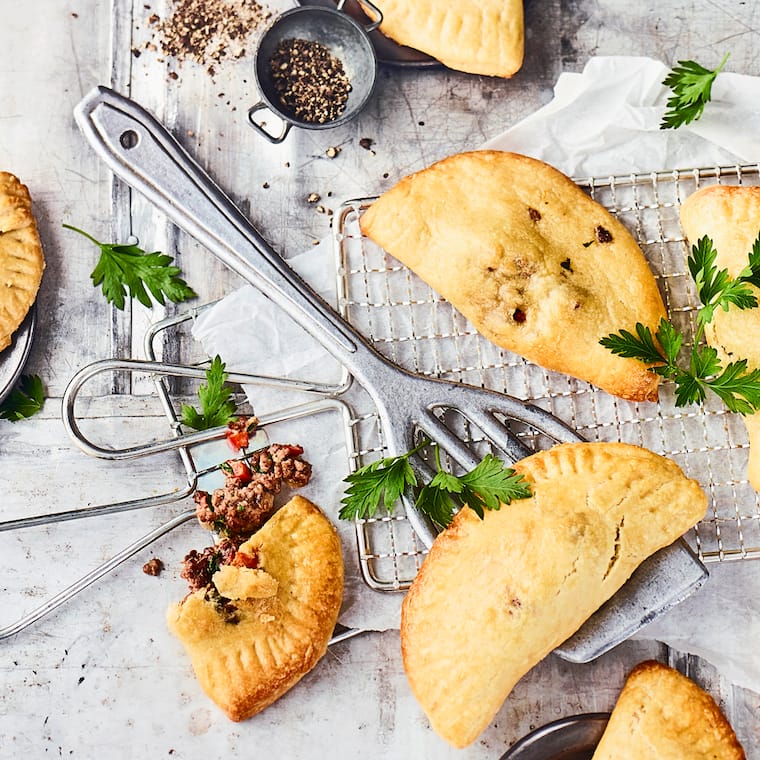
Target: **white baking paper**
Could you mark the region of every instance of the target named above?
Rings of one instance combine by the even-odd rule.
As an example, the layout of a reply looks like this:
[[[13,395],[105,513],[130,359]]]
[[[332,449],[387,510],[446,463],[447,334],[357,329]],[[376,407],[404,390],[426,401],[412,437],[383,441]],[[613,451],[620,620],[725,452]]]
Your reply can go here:
[[[606,176],[649,171],[755,163],[760,159],[760,79],[726,72],[719,74],[713,86],[712,99],[699,122],[673,130],[659,130],[669,91],[661,84],[668,71],[663,63],[647,58],[605,57],[591,59],[582,72],[561,74],[551,102],[482,147],[514,151],[545,160],[572,177]],[[760,654],[756,653],[760,634],[760,563],[744,561],[710,567],[711,577],[699,592],[643,630],[638,636],[658,639],[680,650],[704,657],[735,683],[760,692]],[[323,373],[334,365],[299,328],[288,329],[280,311],[250,288],[233,294],[199,319],[193,332],[211,356],[219,352],[234,369],[248,368],[261,373],[332,380]],[[398,596],[373,592],[358,582],[349,587],[342,622],[351,626],[382,629],[398,626]],[[330,300],[334,281],[329,245],[325,243],[289,261],[312,285]],[[352,527],[343,525],[341,530],[349,562],[348,573],[357,572]],[[277,332],[276,343],[272,343],[271,329]],[[254,404],[258,411],[262,404],[260,397]]]

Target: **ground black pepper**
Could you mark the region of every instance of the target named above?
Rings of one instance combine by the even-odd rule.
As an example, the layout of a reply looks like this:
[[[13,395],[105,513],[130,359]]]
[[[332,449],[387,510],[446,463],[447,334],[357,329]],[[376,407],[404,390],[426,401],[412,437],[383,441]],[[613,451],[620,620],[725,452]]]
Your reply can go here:
[[[344,111],[352,88],[341,61],[331,53],[327,47],[317,41],[295,38],[282,40],[269,60],[274,87],[282,106],[301,122],[324,124],[336,120]]]
[[[148,22],[158,33],[161,52],[175,62],[192,61],[202,64],[218,63],[226,59],[241,58],[246,52],[245,46],[250,35],[270,18],[272,12],[255,0],[176,0],[168,17],[162,20],[155,12],[150,15]],[[209,74],[213,76],[214,68],[209,66]],[[145,47],[150,50],[156,47],[150,44]]]

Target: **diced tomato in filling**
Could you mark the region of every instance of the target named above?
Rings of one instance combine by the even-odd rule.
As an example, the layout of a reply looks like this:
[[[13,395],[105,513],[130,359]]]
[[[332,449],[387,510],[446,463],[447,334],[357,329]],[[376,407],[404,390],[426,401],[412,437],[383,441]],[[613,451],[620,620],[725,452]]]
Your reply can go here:
[[[239,551],[238,550],[231,563],[232,566],[244,567],[252,569],[258,568],[258,556],[252,555]]]
[[[240,484],[249,482],[252,478],[252,473],[247,463],[241,460],[227,460],[225,464],[229,470],[230,474],[238,480]]]
[[[249,443],[249,433],[246,429],[238,430],[228,429],[225,434],[228,442],[233,449],[238,450],[246,448]]]

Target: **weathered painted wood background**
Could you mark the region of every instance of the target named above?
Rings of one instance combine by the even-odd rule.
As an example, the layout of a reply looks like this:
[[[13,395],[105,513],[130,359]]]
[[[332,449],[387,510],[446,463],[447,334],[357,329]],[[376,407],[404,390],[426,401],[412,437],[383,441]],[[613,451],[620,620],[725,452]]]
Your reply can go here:
[[[0,420],[0,516],[5,519],[160,493],[183,485],[175,457],[113,465],[86,457],[71,444],[60,421],[60,397],[74,372],[91,361],[112,356],[142,356],[142,334],[159,310],[114,312],[88,281],[97,251],[60,225],[72,223],[106,240],[136,235],[144,246],[173,253],[204,302],[222,296],[240,283],[200,247],[168,226],[159,213],[116,183],[82,139],[71,116],[74,105],[96,84],[109,84],[153,110],[286,257],[307,248],[328,232],[330,219],[306,201],[312,191],[331,201],[376,193],[400,177],[452,152],[476,147],[550,100],[554,80],[564,70],[580,70],[591,55],[650,55],[669,64],[686,57],[713,64],[729,49],[732,71],[758,74],[760,7],[734,0],[668,0],[634,3],[624,0],[526,0],[527,55],[522,71],[509,82],[436,69],[382,68],[373,102],[355,122],[328,132],[293,131],[281,146],[270,146],[245,125],[247,108],[257,100],[250,55],[217,65],[214,75],[191,62],[174,69],[146,46],[156,38],[150,15],[168,16],[167,0],[26,0],[0,0],[0,168],[16,173],[31,189],[48,259],[38,308],[39,326],[28,370],[43,377],[49,397],[41,415],[17,426]],[[760,696],[733,686],[710,666],[653,643],[629,642],[589,666],[571,666],[551,656],[520,683],[480,741],[463,753],[450,750],[431,732],[406,685],[395,632],[367,635],[336,646],[300,686],[252,722],[232,725],[202,696],[179,645],[165,631],[164,609],[183,592],[175,567],[200,530],[188,523],[56,612],[15,637],[0,642],[0,757],[284,757],[288,758],[497,757],[527,730],[567,714],[610,709],[628,670],[646,656],[666,659],[695,677],[718,698],[753,758],[760,758]],[[1,534],[3,626],[179,510],[164,508]],[[79,411],[103,439],[127,443],[166,432],[166,423],[145,382],[105,378],[89,386]],[[199,352],[187,338],[175,338],[163,345],[165,359],[189,359]],[[140,565],[154,553],[171,569],[158,579],[143,575]],[[371,152],[358,144],[365,136],[373,141]],[[325,156],[330,146],[342,149],[334,159]]]

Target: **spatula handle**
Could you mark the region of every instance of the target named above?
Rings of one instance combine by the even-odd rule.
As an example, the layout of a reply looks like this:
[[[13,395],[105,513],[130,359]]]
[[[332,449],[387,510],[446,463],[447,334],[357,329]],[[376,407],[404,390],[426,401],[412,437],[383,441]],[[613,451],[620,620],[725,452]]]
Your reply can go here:
[[[87,140],[116,175],[147,198],[173,222],[196,239],[227,266],[256,287],[282,308],[354,374],[358,371],[357,354],[366,354],[364,339],[349,325],[285,263],[228,197],[164,127],[150,113],[134,102],[105,87],[99,86],[92,90],[74,109],[75,119]]]

